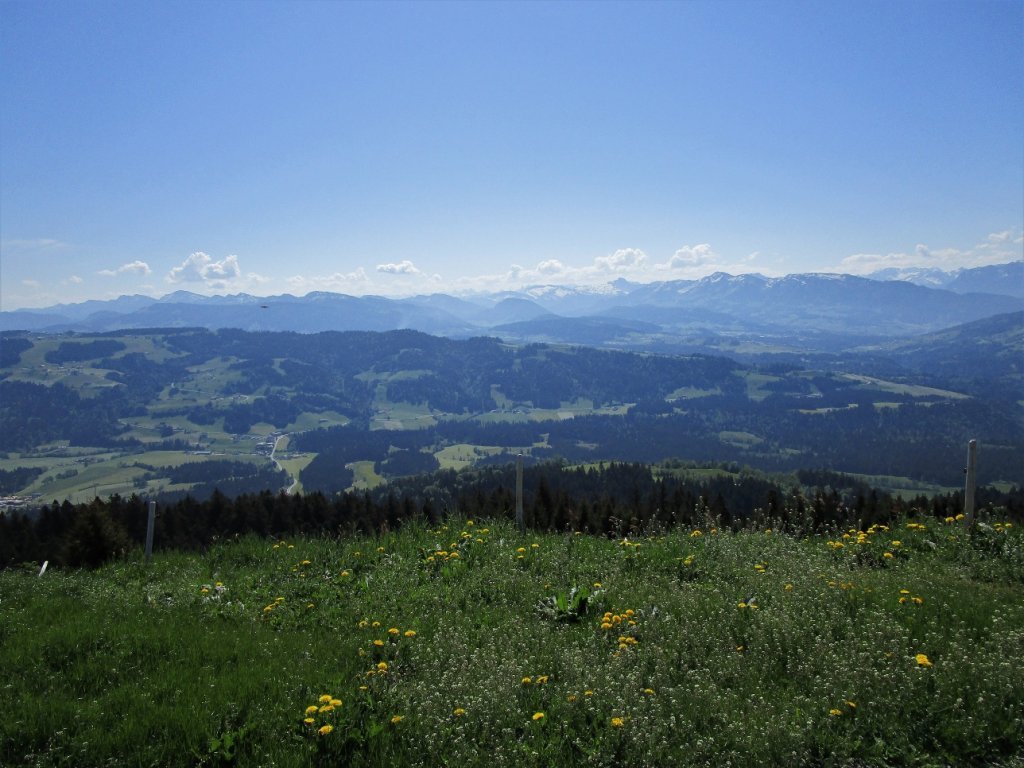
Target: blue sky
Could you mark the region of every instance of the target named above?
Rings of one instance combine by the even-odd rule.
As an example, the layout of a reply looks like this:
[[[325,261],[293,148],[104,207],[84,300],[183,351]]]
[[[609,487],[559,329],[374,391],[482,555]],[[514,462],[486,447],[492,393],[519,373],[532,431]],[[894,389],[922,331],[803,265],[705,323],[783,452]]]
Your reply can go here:
[[[388,294],[491,289],[538,283],[598,283],[622,277],[641,281],[699,277],[717,270],[774,274],[813,271],[865,272],[888,266],[964,267],[1021,259],[1024,218],[1024,2],[690,2],[668,3],[12,2],[0,1],[0,308],[7,310],[130,293],[161,295],[180,289],[204,293],[303,294],[311,290]]]

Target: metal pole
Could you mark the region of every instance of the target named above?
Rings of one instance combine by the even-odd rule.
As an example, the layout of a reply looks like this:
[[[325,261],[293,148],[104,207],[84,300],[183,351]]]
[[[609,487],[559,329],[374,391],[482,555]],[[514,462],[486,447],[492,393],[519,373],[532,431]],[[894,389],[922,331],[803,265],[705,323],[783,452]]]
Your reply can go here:
[[[974,525],[975,498],[976,472],[977,445],[977,441],[973,439],[969,441],[968,450],[968,461],[966,471],[966,476],[964,500],[964,508],[965,524],[969,527]]]
[[[516,525],[520,531],[524,531],[523,490],[523,456],[518,454],[516,464]]]
[[[150,501],[148,507],[148,520],[146,537],[145,556],[145,562],[148,567],[152,558],[152,552],[154,533],[156,510],[156,501]]]

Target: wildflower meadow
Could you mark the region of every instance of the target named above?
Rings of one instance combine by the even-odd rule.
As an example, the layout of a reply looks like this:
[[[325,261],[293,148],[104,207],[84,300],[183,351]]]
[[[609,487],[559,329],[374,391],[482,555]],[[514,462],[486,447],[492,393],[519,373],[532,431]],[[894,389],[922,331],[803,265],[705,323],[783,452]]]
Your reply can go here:
[[[146,568],[140,555],[94,570],[11,570],[0,573],[0,666],[5,670],[0,708],[0,764],[13,766],[274,765],[432,766],[1024,765],[1024,535],[1011,522],[990,519],[969,530],[959,520],[924,518],[800,538],[763,529],[725,532],[710,525],[621,540],[570,533],[521,533],[506,520],[451,519],[439,528],[416,523],[380,536],[272,540],[250,537],[215,545],[203,554],[162,553]]]

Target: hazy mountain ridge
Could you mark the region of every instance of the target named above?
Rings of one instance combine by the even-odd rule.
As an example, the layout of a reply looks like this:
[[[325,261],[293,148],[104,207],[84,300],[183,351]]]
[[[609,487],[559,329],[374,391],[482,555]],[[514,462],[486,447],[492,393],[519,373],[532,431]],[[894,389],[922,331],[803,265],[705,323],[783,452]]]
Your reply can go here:
[[[876,271],[867,275],[868,278],[883,281],[904,281],[931,288],[942,288],[958,293],[989,293],[1024,298],[1024,261],[1016,261],[1005,264],[947,271],[929,268],[890,268]]]
[[[1024,309],[1024,296],[1007,295],[1018,289],[1014,277],[1024,262],[960,271],[945,281],[949,287],[930,287],[907,280],[883,280],[839,274],[797,274],[774,278],[756,274],[731,275],[720,272],[698,280],[676,280],[642,284],[619,280],[600,286],[537,285],[514,291],[458,297],[440,294],[399,299],[316,292],[299,297],[288,294],[264,297],[241,294],[208,297],[180,290],[159,299],[128,295],[111,300],[0,313],[0,330],[99,332],[160,327],[236,328],[251,331],[379,331],[409,329],[455,338],[497,333],[517,342],[556,342],[669,352],[707,351],[734,355],[741,348],[753,354],[833,351],[905,338]],[[1002,288],[1002,293],[957,292],[956,287],[975,290],[980,287]]]

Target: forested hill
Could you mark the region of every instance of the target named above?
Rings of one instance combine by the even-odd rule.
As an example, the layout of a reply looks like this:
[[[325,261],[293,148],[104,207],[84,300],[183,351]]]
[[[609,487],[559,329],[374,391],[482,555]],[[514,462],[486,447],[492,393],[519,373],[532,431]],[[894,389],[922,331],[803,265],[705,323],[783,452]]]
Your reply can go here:
[[[537,344],[516,347],[487,336],[459,341],[409,331],[300,334],[191,329],[152,329],[101,335],[4,335],[0,377],[0,471],[29,482],[5,492],[39,494],[46,499],[94,493],[182,494],[196,490],[199,474],[173,471],[183,462],[206,461],[223,470],[237,492],[264,488],[272,468],[275,484],[330,492],[362,488],[435,469],[508,462],[517,453],[535,460],[560,457],[578,464],[606,460],[654,462],[670,458],[698,461],[731,461],[773,471],[820,468],[889,478],[889,486],[959,488],[967,441],[976,438],[982,446],[979,482],[1024,482],[1024,420],[1015,389],[1008,385],[985,394],[963,379],[946,384],[940,374],[883,373],[868,358],[862,371],[846,360],[837,368],[805,368],[797,363],[756,366],[721,357],[656,355]],[[216,470],[201,481],[210,490],[217,484]],[[1002,381],[1011,382],[1021,375],[1006,369]],[[258,465],[240,472],[239,460]]]

